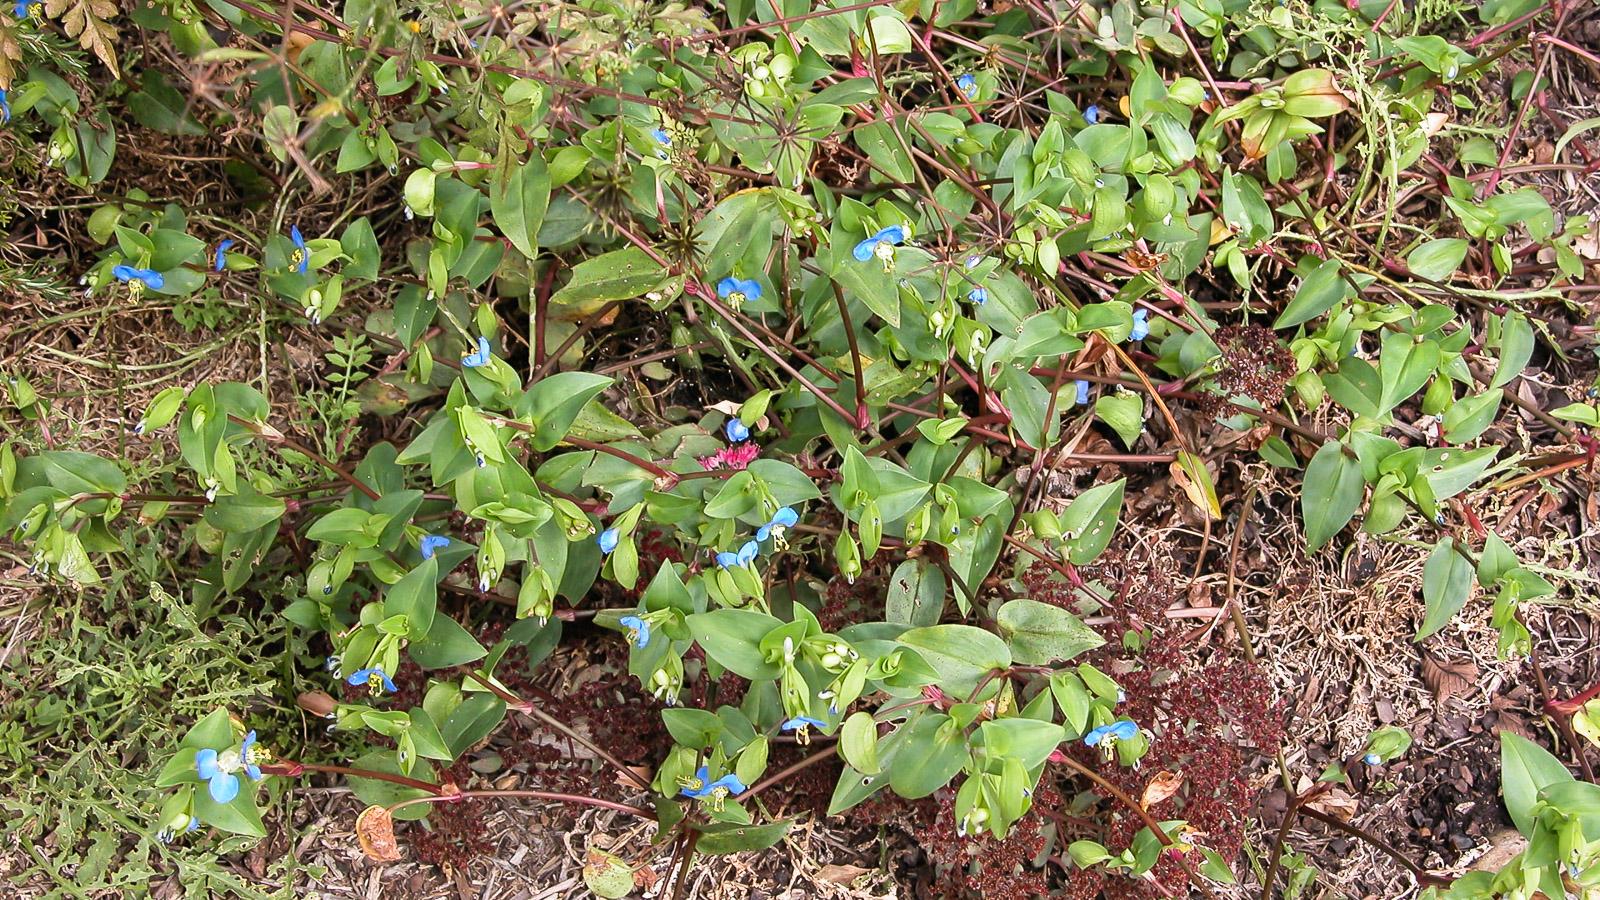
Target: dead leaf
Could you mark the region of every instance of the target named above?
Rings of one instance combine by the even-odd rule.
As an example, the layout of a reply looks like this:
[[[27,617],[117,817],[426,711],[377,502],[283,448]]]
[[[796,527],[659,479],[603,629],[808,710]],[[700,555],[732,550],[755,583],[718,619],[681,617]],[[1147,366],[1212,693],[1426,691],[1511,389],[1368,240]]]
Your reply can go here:
[[[1356,798],[1339,788],[1334,788],[1307,802],[1306,806],[1345,822],[1350,821],[1359,809],[1359,804]]]
[[[1474,684],[1480,673],[1476,665],[1470,659],[1457,662],[1439,662],[1430,655],[1424,653],[1422,661],[1422,673],[1424,682],[1433,694],[1437,703],[1443,705],[1453,697],[1466,696],[1472,692]]]
[[[362,850],[369,859],[378,862],[393,862],[402,859],[394,834],[392,816],[386,807],[374,805],[367,808],[357,817],[355,831]]]
[[[45,0],[46,15],[59,20],[68,37],[77,39],[83,49],[92,51],[111,72],[114,78],[120,78],[117,62],[116,45],[118,34],[117,29],[105,20],[118,16],[118,5],[112,0]]]
[[[1172,797],[1180,788],[1184,780],[1183,776],[1169,771],[1163,771],[1156,774],[1145,787],[1141,800],[1141,806],[1147,809]]]
[[[872,870],[852,865],[837,865],[831,864],[822,867],[818,872],[816,878],[821,881],[842,885],[848,885]]]

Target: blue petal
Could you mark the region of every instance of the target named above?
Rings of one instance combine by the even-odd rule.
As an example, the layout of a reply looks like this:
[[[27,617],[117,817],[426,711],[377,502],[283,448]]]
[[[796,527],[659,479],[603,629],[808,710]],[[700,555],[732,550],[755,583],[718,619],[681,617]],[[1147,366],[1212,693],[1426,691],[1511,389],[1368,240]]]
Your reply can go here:
[[[660,128],[655,128],[650,132],[658,143],[670,147],[672,144],[670,137],[664,129]]]
[[[226,265],[226,251],[235,244],[234,240],[230,238],[222,240],[219,244],[215,253],[215,258],[214,269],[217,273],[223,271]]]
[[[620,532],[615,528],[608,528],[600,533],[597,539],[597,543],[603,554],[610,554],[616,549],[620,542]]]
[[[988,291],[983,287],[976,287],[968,292],[967,298],[975,304],[980,305],[986,303],[989,297]]]
[[[776,511],[772,517],[770,524],[780,526],[787,528],[792,527],[798,523],[798,515],[792,508],[786,507],[782,507]]]
[[[785,721],[781,726],[781,730],[786,731],[795,731],[805,727],[809,727],[822,729],[827,727],[827,723],[811,717],[805,716],[798,716]]]
[[[745,295],[748,300],[757,300],[763,295],[763,289],[759,281],[752,279],[746,279],[738,282],[740,289]]]
[[[872,258],[875,246],[877,242],[875,238],[869,238],[857,243],[854,248],[853,253],[854,258],[858,261],[865,262]]]
[[[635,646],[642,649],[649,644],[650,636],[650,624],[638,616],[625,616],[619,619],[619,624],[634,631],[636,635],[635,640]]]
[[[725,424],[724,432],[728,440],[735,443],[741,442],[748,439],[750,435],[749,429],[739,418],[731,418]]]
[[[731,552],[718,552],[715,557],[717,565],[721,568],[726,569],[739,564],[738,554]]]
[[[218,752],[214,749],[206,748],[198,752],[195,759],[197,772],[202,779],[209,779],[215,777],[219,772],[217,765]]]
[[[1100,111],[1098,105],[1089,105],[1083,112],[1083,116],[1086,122],[1091,125],[1098,123],[1100,116]]]
[[[380,678],[385,690],[390,693],[396,693],[397,689],[396,685],[388,675],[379,670]]]
[[[450,538],[443,536],[429,535],[424,536],[420,543],[420,551],[423,559],[432,559],[438,550],[443,549],[450,544]]]
[[[975,92],[976,86],[976,80],[974,76],[970,74],[964,74],[957,79],[956,85],[963,95],[970,99]]]
[[[739,565],[749,565],[759,554],[759,543],[753,540],[745,543],[738,552],[737,558]]]
[[[127,265],[118,265],[113,268],[112,273],[117,280],[123,282],[129,281],[136,277],[139,270]]]
[[[1129,740],[1136,736],[1138,732],[1137,726],[1132,720],[1121,720],[1109,726],[1118,740]]]
[[[220,773],[207,781],[211,799],[220,804],[230,803],[239,793],[240,783],[237,775]]]
[[[1090,386],[1088,381],[1084,380],[1075,380],[1076,394],[1076,403],[1079,405],[1086,405],[1089,401],[1089,392]]]
[[[772,525],[769,523],[758,528],[755,534],[755,541],[766,541],[770,536]]]
[[[164,277],[161,273],[151,269],[141,269],[136,271],[136,276],[141,280],[150,288],[155,289],[161,289],[164,285]]]
[[[745,791],[746,787],[734,774],[730,773],[722,777],[711,783],[708,787],[709,789],[724,788],[731,795],[737,796]]]
[[[720,299],[727,299],[731,294],[740,291],[740,281],[731,276],[722,278],[717,284],[716,287],[717,294]]]
[[[299,249],[304,250],[306,246],[303,236],[297,225],[291,225],[291,239],[295,247]]]
[[[872,238],[873,242],[886,241],[896,245],[903,243],[909,235],[903,225],[896,224],[882,228]]]
[[[1149,332],[1148,318],[1148,309],[1137,309],[1133,314],[1133,324],[1128,339],[1130,341],[1139,341],[1147,337]]]

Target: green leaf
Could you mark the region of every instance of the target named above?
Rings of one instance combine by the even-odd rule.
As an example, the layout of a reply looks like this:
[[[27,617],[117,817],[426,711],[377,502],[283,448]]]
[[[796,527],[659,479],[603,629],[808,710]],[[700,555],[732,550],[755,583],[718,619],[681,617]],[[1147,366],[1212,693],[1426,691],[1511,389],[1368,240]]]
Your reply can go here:
[[[283,499],[258,493],[247,482],[241,481],[236,494],[219,496],[215,502],[206,508],[203,517],[207,524],[221,531],[240,533],[254,531],[279,520],[287,509]]]
[[[1531,356],[1534,345],[1534,331],[1526,316],[1519,312],[1511,312],[1504,317],[1501,330],[1501,350],[1499,362],[1490,384],[1490,389],[1502,387],[1522,372]]]
[[[547,451],[558,445],[567,435],[586,404],[615,381],[609,376],[583,372],[562,372],[545,377],[533,385],[519,397],[514,406],[515,414],[534,426],[535,434],[531,443],[537,451]]]
[[[482,658],[487,652],[478,641],[452,618],[447,616],[435,616],[425,639],[412,641],[408,648],[411,658],[425,669],[447,668]]]
[[[1092,487],[1075,498],[1060,516],[1060,520],[1067,559],[1075,565],[1084,565],[1094,561],[1105,549],[1113,537],[1122,507],[1126,478],[1121,478],[1116,481]]]
[[[792,820],[782,820],[760,825],[739,825],[724,823],[696,827],[701,835],[693,848],[698,852],[710,855],[723,855],[736,852],[766,849],[774,845],[787,834],[792,824]]]
[[[1469,249],[1469,241],[1459,238],[1431,240],[1418,246],[1407,257],[1407,266],[1414,274],[1432,281],[1444,281],[1459,268]]]
[[[1359,507],[1365,493],[1365,486],[1359,461],[1346,454],[1340,441],[1330,441],[1319,448],[1307,467],[1302,489],[1301,506],[1308,551],[1315,551],[1326,543],[1348,523]]]
[[[1424,620],[1415,639],[1420,640],[1436,632],[1463,608],[1470,593],[1474,577],[1474,567],[1462,553],[1456,552],[1453,538],[1444,538],[1437,543],[1424,566],[1422,589],[1426,610]]]
[[[436,558],[428,558],[387,589],[384,598],[384,610],[387,615],[405,615],[408,619],[409,634],[413,639],[424,636],[433,637],[430,632],[434,622],[437,600],[438,562]]]
[[[458,757],[494,730],[504,718],[507,706],[498,696],[485,692],[475,692],[468,695],[445,719],[439,728],[440,734],[453,757]]]
[[[1320,262],[1303,280],[1294,297],[1274,323],[1274,329],[1291,328],[1316,317],[1329,309],[1346,295],[1348,286],[1341,276],[1339,262],[1335,259],[1327,259]]]
[[[1501,743],[1502,779],[1501,792],[1508,812],[1519,832],[1526,836],[1531,835],[1535,821],[1533,810],[1541,790],[1553,785],[1576,780],[1562,763],[1547,751],[1527,739],[1503,729],[1500,733]]]
[[[570,280],[550,298],[550,303],[557,305],[573,305],[631,299],[641,295],[659,283],[665,276],[665,270],[640,248],[628,247],[586,260],[573,268]]]
[[[846,719],[839,732],[839,746],[846,762],[865,775],[875,775],[882,771],[877,749],[877,726],[872,714],[859,710]]]
[[[1082,653],[1103,645],[1104,640],[1076,616],[1060,607],[1025,598],[1017,598],[1002,604],[996,616],[997,626],[1009,647],[1014,662],[1030,665],[1042,665],[1061,660],[1069,660]]]
[[[1004,640],[995,634],[973,626],[957,624],[944,624],[911,629],[905,632],[899,638],[900,643],[915,650],[939,675],[941,687],[949,694],[964,697],[973,692],[978,682],[992,670],[1008,668],[1013,660]]]
[[[347,779],[349,786],[359,799],[369,805],[390,806],[400,802],[433,795],[428,791],[377,779],[351,776]],[[392,775],[402,775],[394,750],[377,750],[364,755],[350,765],[355,768]],[[397,811],[393,818],[403,821],[423,818],[431,811],[432,804],[416,804]],[[431,766],[424,763],[415,766],[407,777],[430,783],[434,781]]]
[[[206,748],[221,750],[229,747],[237,743],[230,717],[226,708],[219,707],[191,727],[182,740],[181,746],[198,750]]]
[[[238,776],[242,782],[239,794],[227,804],[220,804],[213,800],[206,790],[194,790],[194,813],[201,821],[224,831],[256,838],[265,838],[266,832],[254,799],[256,784],[241,772]]]
[[[745,609],[720,609],[687,616],[687,623],[693,636],[710,658],[726,669],[752,681],[776,678],[781,670],[778,665],[767,661],[760,647],[761,640],[769,632],[783,624],[780,620],[767,614]]]
[[[537,239],[549,202],[551,187],[544,160],[537,154],[533,154],[527,163],[513,168],[505,179],[495,179],[489,188],[490,210],[496,226],[522,255],[532,260],[537,254]]]
[[[50,485],[68,494],[101,493],[120,494],[128,488],[126,478],[118,465],[110,460],[86,452],[63,450],[41,452],[36,458],[43,467],[43,474]]]
[[[1114,429],[1127,448],[1131,448],[1143,429],[1143,398],[1133,391],[1117,391],[1099,396],[1095,403],[1095,414]]]
[[[890,785],[896,793],[909,800],[927,796],[947,784],[961,769],[969,757],[962,731],[955,726],[950,716],[942,713],[931,713],[917,717],[904,726],[908,731],[890,769]]]
[[[885,619],[889,622],[919,626],[935,625],[942,615],[945,606],[947,587],[943,573],[938,567],[922,559],[908,559],[901,563],[891,576],[886,601]]]
[[[725,728],[723,721],[719,716],[706,710],[687,707],[671,708],[662,711],[663,721],[674,741],[683,746],[698,749],[710,747],[723,732]]]

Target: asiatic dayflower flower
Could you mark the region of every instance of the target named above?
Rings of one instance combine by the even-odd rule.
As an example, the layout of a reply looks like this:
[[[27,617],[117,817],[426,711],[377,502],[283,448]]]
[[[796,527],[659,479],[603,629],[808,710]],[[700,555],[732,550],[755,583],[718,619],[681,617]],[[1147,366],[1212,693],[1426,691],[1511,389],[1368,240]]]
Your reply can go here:
[[[781,542],[784,532],[798,523],[798,514],[792,509],[788,507],[781,507],[773,515],[769,522],[759,528],[755,536],[757,541],[763,541],[771,537]]]
[[[120,282],[129,284],[130,290],[135,293],[140,292],[146,288],[159,289],[164,286],[164,277],[160,272],[147,268],[139,268],[123,264],[115,266],[112,271],[113,276]]]
[[[14,7],[14,15],[19,20],[24,20],[30,17],[32,7],[42,5],[42,0],[16,0]]]
[[[1089,401],[1089,396],[1090,384],[1087,380],[1075,380],[1075,401],[1077,405],[1087,405]]]
[[[364,683],[375,693],[381,693],[386,692],[393,693],[397,692],[397,688],[391,678],[383,669],[376,667],[371,667],[356,671],[346,678],[346,682],[352,686]]]
[[[1099,748],[1102,754],[1108,758],[1113,754],[1116,742],[1130,740],[1137,736],[1139,729],[1135,722],[1127,718],[1115,722],[1097,727],[1086,734],[1083,738],[1084,745]]]
[[[979,286],[971,289],[967,295],[967,299],[976,305],[983,305],[989,298],[989,293],[986,288]]]
[[[725,468],[737,471],[743,470],[759,456],[760,448],[754,441],[748,441],[729,446],[709,456],[696,458],[703,470],[710,471]]]
[[[1378,754],[1374,752],[1370,752],[1364,755],[1363,760],[1364,763],[1369,766],[1374,766],[1379,765],[1382,761],[1382,757]]]
[[[0,124],[8,123],[12,115],[11,107],[9,103],[7,91],[4,89],[0,89]]]
[[[720,552],[716,554],[716,562],[719,567],[726,569],[738,566],[749,566],[759,554],[759,543],[754,540],[749,540],[736,552]]]
[[[810,729],[815,728],[819,730],[826,728],[828,723],[808,716],[795,716],[782,723],[781,730],[785,732],[794,732],[797,743],[807,746],[810,742]]]
[[[234,239],[228,238],[220,242],[214,254],[214,271],[220,273],[226,268],[226,251],[236,243]]]
[[[728,301],[734,310],[740,309],[745,302],[759,299],[763,293],[762,285],[754,279],[742,279],[728,276],[721,279],[716,286],[717,295],[721,299]]]
[[[672,143],[671,136],[662,128],[658,127],[651,130],[652,137],[660,144],[666,147],[671,147]]]
[[[482,367],[488,365],[492,356],[492,350],[489,340],[485,337],[480,335],[477,339],[475,352],[462,356],[461,365],[468,368]]]
[[[973,99],[977,92],[978,85],[974,75],[968,73],[960,76],[956,79],[956,86],[963,96],[969,100]]]
[[[680,795],[690,798],[708,800],[713,809],[721,811],[726,797],[741,795],[747,788],[732,772],[711,782],[708,767],[701,765],[693,778],[685,778],[680,781]]]
[[[425,560],[433,558],[437,551],[446,547],[450,544],[450,537],[428,534],[421,539],[419,546],[421,557]]]
[[[295,249],[290,253],[290,265],[297,272],[301,274],[307,273],[310,255],[305,241],[297,225],[292,225],[290,236]]]
[[[1100,118],[1100,110],[1098,106],[1092,104],[1083,110],[1083,118],[1088,124],[1093,125],[1098,123]]]
[[[1128,341],[1132,342],[1144,340],[1149,335],[1148,310],[1141,308],[1134,311],[1132,318],[1133,322]]]
[[[909,236],[905,227],[900,225],[892,225],[881,229],[871,236],[857,243],[853,250],[853,256],[857,261],[866,262],[875,256],[884,262],[885,271],[892,270],[894,247],[904,242]]]
[[[243,766],[243,760],[239,751],[228,749],[220,752],[211,748],[204,748],[197,753],[195,758],[197,774],[207,782],[209,795],[216,803],[223,804],[231,802],[239,794],[240,782],[237,773]]]
[[[259,768],[260,764],[269,761],[270,755],[266,750],[258,746],[256,731],[250,730],[242,742],[240,753],[241,760],[244,771],[254,781],[262,781],[263,774]]]
[[[635,647],[642,649],[648,645],[650,640],[650,627],[649,622],[638,616],[629,615],[619,618],[619,624],[626,628],[629,636]]]
[[[620,542],[620,531],[616,528],[609,528],[600,532],[596,539],[599,547],[602,553],[608,555],[615,551]]]
[[[750,430],[739,418],[735,417],[730,419],[725,423],[724,430],[725,435],[730,442],[737,443],[748,440],[750,436]]]

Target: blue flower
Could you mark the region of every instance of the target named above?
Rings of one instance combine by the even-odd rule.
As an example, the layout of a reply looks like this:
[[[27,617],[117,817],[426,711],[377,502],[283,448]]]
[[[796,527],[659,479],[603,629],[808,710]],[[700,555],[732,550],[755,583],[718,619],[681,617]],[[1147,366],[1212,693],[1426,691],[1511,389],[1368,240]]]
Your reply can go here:
[[[419,548],[421,555],[424,560],[433,558],[437,551],[448,546],[451,542],[449,537],[428,534],[421,539]]]
[[[291,254],[290,259],[292,267],[300,274],[304,274],[308,271],[309,259],[309,253],[304,239],[296,224],[291,229],[291,239],[295,249]]]
[[[858,243],[853,250],[853,256],[858,261],[864,262],[876,255],[881,259],[888,260],[892,258],[893,246],[903,243],[909,237],[906,229],[899,225],[893,225],[881,229],[870,237]]]
[[[1075,380],[1076,393],[1075,402],[1079,405],[1086,405],[1089,401],[1089,395],[1090,385],[1088,381],[1084,380]]]
[[[728,419],[725,424],[724,431],[727,438],[730,442],[738,443],[747,440],[750,436],[749,428],[738,417]]]
[[[602,553],[608,555],[616,549],[620,542],[620,531],[616,528],[608,528],[601,532],[597,538],[597,543]]]
[[[987,302],[989,298],[989,293],[985,287],[975,287],[968,292],[967,296],[968,300],[977,305],[981,305]]]
[[[792,509],[788,507],[780,507],[768,522],[756,531],[756,541],[765,541],[769,536],[780,538],[787,529],[798,523],[798,514]]]
[[[216,249],[214,257],[214,271],[218,272],[222,272],[226,266],[226,251],[236,243],[233,239],[229,238],[221,241]]]
[[[736,309],[746,301],[759,299],[763,293],[762,285],[754,279],[740,279],[729,276],[720,280],[716,285],[717,294],[720,299],[728,300]]]
[[[251,730],[247,734],[242,744],[240,753],[242,764],[246,773],[252,780],[259,781],[263,778],[258,762],[266,759],[265,751],[256,748],[257,736],[255,731]]]
[[[1088,124],[1093,125],[1098,123],[1100,118],[1100,108],[1096,105],[1089,105],[1083,112],[1083,117]]]
[[[230,750],[228,757],[220,757],[216,749],[206,748],[199,751],[196,756],[196,768],[200,777],[208,783],[209,794],[214,801],[220,804],[230,803],[238,794],[240,786],[239,778],[231,771],[237,768],[237,762]]]
[[[137,281],[144,287],[159,289],[164,286],[164,277],[160,272],[146,268],[138,268],[126,265],[119,265],[114,267],[112,271],[114,276],[118,281],[126,283]]]
[[[960,75],[955,82],[958,89],[969,100],[973,98],[977,91],[977,83],[975,78],[971,73]]]
[[[782,723],[781,730],[785,732],[794,732],[798,743],[803,744],[809,744],[810,738],[810,729],[815,728],[820,730],[827,728],[827,723],[823,721],[807,716],[796,716]]]
[[[380,693],[386,691],[392,693],[397,692],[397,688],[388,674],[378,667],[373,667],[355,671],[345,681],[351,685],[358,685],[364,682],[375,692]]]
[[[7,123],[10,121],[12,113],[8,98],[7,90],[0,89],[0,124]]]
[[[1134,311],[1132,328],[1128,337],[1128,341],[1141,341],[1149,335],[1148,310],[1141,308]]]
[[[1138,727],[1132,720],[1124,719],[1113,723],[1095,728],[1083,737],[1083,742],[1089,746],[1102,746],[1107,749],[1120,740],[1130,740],[1138,734]]]
[[[473,368],[484,366],[488,364],[492,355],[492,350],[488,339],[480,335],[477,339],[477,348],[475,352],[462,357],[461,363],[464,367]]]
[[[717,553],[715,558],[717,565],[721,568],[726,569],[738,565],[738,557],[736,553],[726,551]]]
[[[668,147],[672,146],[672,141],[669,134],[662,128],[657,127],[651,130],[651,134],[658,143]]]
[[[627,629],[636,647],[641,649],[647,646],[650,640],[650,626],[648,622],[637,616],[625,616],[620,618],[619,623]]]
[[[1378,753],[1370,752],[1364,755],[1363,760],[1364,763],[1370,766],[1374,766],[1378,765],[1383,761],[1381,756]]]
[[[736,552],[719,552],[716,556],[716,561],[719,567],[726,569],[736,566],[749,566],[759,554],[759,543],[755,540],[749,540]]]
[[[709,771],[707,766],[701,765],[697,771],[695,776],[682,786],[680,792],[682,796],[699,799],[711,798],[719,808],[723,796],[737,796],[745,791],[746,787],[732,772],[714,781],[709,781]]]
[[[16,0],[14,7],[14,14],[17,19],[21,20],[29,18],[33,6],[42,4],[42,0]]]

